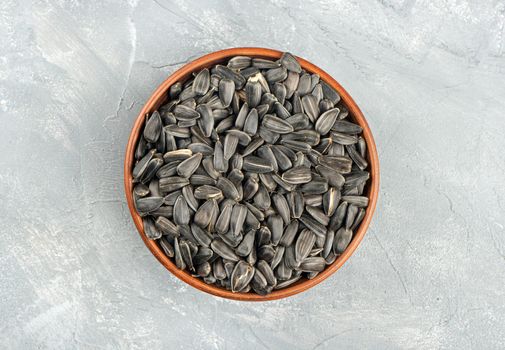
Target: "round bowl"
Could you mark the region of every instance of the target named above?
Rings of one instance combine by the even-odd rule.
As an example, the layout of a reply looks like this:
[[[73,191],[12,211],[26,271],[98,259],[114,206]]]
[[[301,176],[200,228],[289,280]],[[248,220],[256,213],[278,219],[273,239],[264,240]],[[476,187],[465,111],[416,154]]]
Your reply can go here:
[[[303,69],[310,73],[316,73],[327,83],[340,94],[342,101],[349,111],[349,117],[363,128],[362,134],[367,144],[367,151],[366,158],[369,164],[370,178],[364,193],[369,199],[369,204],[364,218],[347,248],[333,263],[311,280],[302,278],[297,282],[283,289],[275,290],[270,294],[263,296],[253,293],[235,293],[216,286],[207,284],[200,279],[192,276],[186,271],[180,270],[164,253],[156,241],[148,239],[144,231],[142,220],[134,208],[132,192],[133,185],[131,172],[135,161],[134,154],[136,145],[144,125],[146,113],[150,113],[159,108],[166,100],[167,92],[171,85],[179,81],[183,82],[194,72],[221,63],[234,56],[241,55],[263,58],[277,59],[281,57],[282,52],[276,50],[261,48],[233,48],[214,52],[199,58],[187,64],[168,77],[154,92],[145,104],[135,121],[127,144],[124,168],[124,181],[126,197],[131,215],[141,237],[156,259],[179,279],[200,290],[213,295],[225,298],[244,301],[268,301],[288,297],[302,292],[320,283],[339,269],[346,262],[356,249],[362,240],[371,221],[377,202],[379,186],[379,163],[375,143],[370,129],[362,112],[346,90],[326,72],[313,64],[301,58],[297,57]]]

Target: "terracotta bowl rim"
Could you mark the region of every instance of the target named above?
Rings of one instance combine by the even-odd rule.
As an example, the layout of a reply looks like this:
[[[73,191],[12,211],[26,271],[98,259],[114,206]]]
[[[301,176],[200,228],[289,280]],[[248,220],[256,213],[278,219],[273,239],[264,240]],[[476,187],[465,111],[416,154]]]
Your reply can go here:
[[[365,139],[367,144],[367,158],[369,165],[370,177],[366,192],[369,199],[369,203],[365,217],[355,233],[351,242],[347,248],[333,263],[311,280],[303,279],[286,288],[274,291],[270,294],[263,296],[252,293],[235,293],[216,286],[207,284],[198,278],[191,276],[188,272],[180,270],[174,264],[163,252],[156,242],[147,238],[143,229],[142,219],[137,213],[133,204],[131,171],[135,160],[134,155],[136,144],[145,120],[144,115],[158,108],[165,100],[166,92],[172,84],[178,81],[183,81],[193,72],[216,64],[236,55],[242,55],[266,58],[279,58],[283,52],[277,50],[254,47],[239,47],[226,49],[210,53],[186,64],[168,77],[154,92],[146,102],[135,121],[127,144],[124,165],[124,178],[125,192],[129,209],[136,227],[145,244],[160,263],[179,279],[200,290],[213,295],[234,300],[247,301],[269,301],[289,297],[307,290],[322,282],[339,269],[355,251],[362,240],[369,226],[376,207],[379,189],[379,162],[376,146],[369,126],[362,112],[346,90],[326,72],[303,58],[297,57],[303,69],[310,73],[316,73],[339,93],[353,120],[359,124],[363,129],[362,135]]]

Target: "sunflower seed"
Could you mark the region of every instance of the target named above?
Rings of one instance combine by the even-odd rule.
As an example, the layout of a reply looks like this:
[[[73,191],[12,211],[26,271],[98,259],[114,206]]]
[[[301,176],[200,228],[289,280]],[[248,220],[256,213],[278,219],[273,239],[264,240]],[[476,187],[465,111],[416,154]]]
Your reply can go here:
[[[190,215],[189,208],[186,201],[182,195],[180,196],[179,196],[175,202],[174,206],[173,211],[174,222],[178,225],[186,225],[188,224],[190,219]]]
[[[244,86],[246,81],[244,77],[241,75],[233,71],[229,68],[225,66],[220,65],[216,65],[216,73],[222,77],[228,79],[233,80],[236,89],[239,90]]]
[[[243,128],[244,132],[251,136],[255,135],[258,129],[259,119],[257,110],[254,108],[252,108],[246,118]]]
[[[265,210],[270,207],[271,203],[270,197],[269,194],[264,185],[261,184],[253,198],[254,203],[259,209],[264,210]]]
[[[181,162],[177,167],[177,171],[178,175],[185,178],[189,178],[196,170],[199,166],[203,157],[201,153],[197,153]]]
[[[323,177],[317,176],[318,175],[313,175],[311,181],[302,185],[300,189],[302,193],[309,194],[321,194],[327,192],[329,187],[328,185],[328,181]]]
[[[209,262],[204,262],[203,264],[197,265],[196,270],[197,275],[201,276],[199,277],[204,277],[208,276],[211,272],[212,270],[211,266]]]
[[[319,236],[324,236],[326,233],[326,227],[321,224],[312,218],[306,215],[307,214],[302,214],[302,215],[299,219],[304,225],[314,233]]]
[[[235,56],[229,60],[227,66],[232,69],[243,69],[250,66],[251,64],[251,58],[246,56]]]
[[[313,130],[299,130],[286,135],[283,135],[283,140],[290,140],[303,142],[307,143],[312,146],[319,144],[320,140],[320,134]]]
[[[323,94],[322,89],[320,84],[316,84],[316,85],[312,90],[311,94],[315,97],[318,105],[318,107],[320,102],[323,98]]]
[[[352,231],[349,229],[344,228],[340,228],[336,233],[335,236],[333,248],[336,254],[342,254],[345,250],[349,244],[352,239]]]
[[[161,197],[146,197],[142,198],[138,198],[135,202],[135,206],[140,215],[144,215],[157,209],[163,204],[163,198]]]
[[[223,198],[223,194],[220,189],[210,185],[204,185],[197,187],[194,192],[194,197],[197,199],[202,199],[206,200],[213,199],[219,200],[219,199]]]
[[[240,187],[241,185],[242,180],[244,179],[244,175],[241,170],[235,168],[231,170],[228,175],[228,180],[230,180],[235,186],[236,187]]]
[[[232,209],[232,203],[230,202],[226,202],[222,207],[219,215],[216,222],[215,227],[216,232],[220,234],[224,234],[229,230],[229,226],[231,217]]]
[[[284,104],[287,92],[286,90],[286,86],[282,83],[275,83],[273,87],[273,93],[275,96],[277,100],[281,105]]]
[[[213,252],[210,248],[204,247],[199,247],[198,251],[193,257],[193,263],[197,265],[201,264],[210,260],[213,256]]]
[[[208,175],[214,179],[217,179],[220,175],[214,167],[212,158],[208,157],[210,158],[204,158],[202,161],[202,165]]]
[[[213,251],[218,255],[225,259],[232,261],[239,261],[240,259],[229,246],[220,239],[216,239],[211,242],[210,246]]]
[[[315,167],[315,168],[318,173],[327,180],[329,185],[333,187],[340,188],[341,188],[346,180],[344,177],[333,169],[329,167],[323,165],[319,165]]]
[[[269,245],[262,245],[258,250],[257,252],[258,258],[264,260],[269,263],[271,262],[274,256],[275,252],[273,246]]]
[[[151,215],[156,218],[162,216],[167,218],[171,218],[173,215],[173,206],[166,206],[162,205],[161,207],[149,213]]]
[[[235,186],[229,179],[222,177],[221,177],[217,180],[216,185],[216,187],[221,190],[225,197],[236,201],[240,200],[240,196]]]
[[[315,234],[309,229],[303,229],[298,236],[295,245],[295,258],[297,262],[302,262],[309,254],[311,250],[314,245],[316,238]]]
[[[263,126],[274,133],[283,134],[289,133],[294,131],[294,129],[292,125],[286,121],[273,115],[269,114],[268,114],[263,117],[262,124]]]
[[[330,254],[332,251],[335,233],[333,230],[328,230],[325,240],[324,247],[323,245],[322,257],[326,259]]]
[[[257,106],[260,103],[262,94],[262,88],[260,82],[249,81],[246,83],[245,90],[248,105],[253,108]]]
[[[274,172],[278,172],[278,165],[274,154],[270,145],[264,145],[260,147],[259,147],[257,151],[258,156],[271,164]]]
[[[320,257],[308,257],[301,262],[300,266],[300,270],[301,270],[305,272],[319,272],[323,271],[326,265],[326,262],[324,258]]]
[[[311,150],[311,146],[307,143],[299,141],[291,140],[283,140],[282,139],[281,144],[296,152],[302,152],[307,153]]]
[[[318,208],[313,206],[307,205],[306,207],[306,211],[318,222],[326,227],[329,223],[329,218],[322,210]]]
[[[366,150],[366,142],[363,137],[359,137],[358,140],[357,147],[360,154],[363,158],[365,158]]]
[[[309,74],[305,73],[299,77],[299,80],[298,85],[296,91],[300,96],[301,97],[307,95],[311,90],[311,78]]]
[[[324,197],[320,194],[308,194],[304,196],[305,205],[318,207],[322,206],[323,198]]]
[[[181,240],[179,243],[179,247],[181,256],[185,264],[190,270],[194,270],[194,267],[191,254],[190,248],[187,241],[185,241]]]
[[[352,166],[352,159],[349,158],[344,156],[321,156],[318,160],[320,165],[322,165],[330,168],[342,174],[346,174],[351,172]]]
[[[292,276],[293,271],[287,267],[284,261],[281,261],[281,262],[275,270],[275,276],[276,276],[278,280],[282,281],[285,280],[289,280]]]
[[[334,125],[340,110],[338,108],[334,108],[329,110],[328,110],[321,114],[321,115],[317,120],[315,124],[315,130],[321,134],[322,135],[326,135]]]
[[[165,163],[169,163],[170,162],[184,160],[190,158],[193,154],[191,150],[187,149],[180,149],[182,150],[177,150],[166,152],[163,156]]]
[[[197,225],[193,223],[191,226],[191,231],[195,239],[200,246],[209,247],[210,244],[212,240],[212,238],[210,234]]]
[[[335,105],[340,101],[340,97],[338,93],[330,86],[325,82],[324,81],[320,81],[324,97],[329,100]]]
[[[362,170],[366,169],[368,165],[368,163],[361,155],[357,150],[355,145],[347,145],[349,146],[345,146],[348,153],[350,157],[358,167]]]
[[[267,218],[267,224],[272,234],[271,239],[274,246],[278,245],[283,233],[283,220],[281,216],[279,215],[272,215]]]
[[[284,225],[288,225],[290,221],[290,217],[289,208],[286,198],[283,195],[279,194],[275,194],[271,197],[277,210],[279,214],[284,221]]]
[[[157,141],[161,134],[162,128],[162,124],[161,117],[158,111],[154,111],[151,116],[146,123],[143,133],[144,138],[147,142],[154,143]]]
[[[140,197],[144,197],[150,193],[149,187],[144,184],[140,183],[141,184],[137,184],[134,188],[133,191],[136,195]]]
[[[195,174],[191,176],[189,180],[191,184],[191,185],[196,186],[206,185],[210,185],[214,186],[216,184],[216,180],[206,175]]]
[[[362,132],[362,127],[358,125],[348,121],[344,120],[336,120],[331,128],[331,130],[335,131],[335,132],[354,135],[358,134]]]
[[[242,241],[238,246],[235,251],[238,256],[240,256],[244,257],[250,254],[254,246],[255,232],[254,230],[249,230],[245,235]]]
[[[279,139],[280,135],[280,134],[274,132],[263,126],[260,126],[259,129],[258,133],[261,138],[266,142],[270,144],[274,144]]]
[[[225,160],[222,145],[220,141],[215,142],[214,155],[214,168],[219,172],[226,172],[228,168],[228,162]]]
[[[276,161],[280,169],[284,171],[291,168],[292,167],[292,163],[289,157],[282,151],[280,150],[282,149],[280,145],[276,145],[271,148],[276,159]]]
[[[216,201],[214,199],[210,199],[203,203],[196,212],[193,219],[194,223],[195,223],[202,228],[204,228],[208,226],[209,225],[212,218],[213,212],[215,208],[217,205]]]
[[[223,155],[225,160],[228,161],[232,156],[235,152],[238,145],[238,137],[234,134],[227,133],[224,139],[223,150]]]
[[[300,191],[294,191],[289,193],[288,192],[287,198],[290,209],[291,215],[294,218],[300,218],[304,210],[304,200],[303,196]]]
[[[156,227],[164,234],[168,235],[172,237],[178,237],[180,234],[178,229],[176,225],[168,219],[162,216],[160,216],[156,219],[155,223]]]
[[[324,211],[327,216],[331,217],[336,210],[339,203],[340,199],[341,196],[340,191],[333,187],[332,187],[324,194],[323,195],[323,205]]]
[[[367,207],[369,201],[367,197],[363,196],[354,196],[348,195],[350,196],[342,196],[341,200],[344,201],[345,201],[358,207]]]
[[[251,177],[246,180],[246,181],[243,187],[243,196],[244,200],[250,200],[255,195],[259,188],[259,185],[257,180]]]
[[[343,145],[351,145],[357,143],[358,141],[357,137],[355,135],[351,135],[333,131],[330,134],[332,140],[337,143]]]
[[[285,247],[283,246],[278,246],[275,250],[275,252],[270,265],[272,269],[275,269],[279,264],[283,258],[285,250]]]
[[[312,123],[315,123],[318,118],[319,114],[319,109],[317,99],[312,95],[306,95],[301,98],[301,100],[302,106],[305,114],[307,115]]]
[[[181,190],[177,190],[168,194],[164,197],[164,204],[171,206],[173,206],[178,197],[182,195],[182,191]]]
[[[329,100],[325,98],[323,98],[319,103],[319,108],[321,113],[323,113],[333,108],[334,108],[334,103]]]
[[[199,96],[203,95],[209,90],[210,84],[210,73],[208,69],[203,69],[196,75],[192,85],[192,90],[195,94]]]
[[[198,121],[200,129],[205,137],[210,137],[212,133],[212,131],[214,127],[214,118],[213,113],[211,109],[208,105],[204,104],[203,104],[196,106],[196,112],[199,113],[200,117],[199,121]]]
[[[174,109],[174,113],[175,117],[179,120],[185,121],[190,120],[194,120],[200,117],[200,114],[194,109],[185,105],[179,104],[181,105],[177,105]]]
[[[234,81],[230,79],[225,78],[220,80],[219,85],[219,97],[221,102],[224,107],[229,107],[232,101],[235,89],[235,86]]]
[[[195,143],[190,144],[188,147],[192,152],[193,154],[200,153],[205,156],[207,156],[212,155],[214,151],[212,147],[208,145],[209,144],[195,142]]]
[[[146,153],[148,149],[148,144],[145,140],[143,136],[140,136],[140,138],[135,151],[135,159],[138,160],[142,158]]]
[[[256,233],[257,235],[256,240],[256,244],[259,248],[259,246],[267,245],[271,243],[271,233],[268,227],[264,226],[261,226],[259,230],[258,229]]]
[[[170,99],[175,99],[178,97],[182,90],[182,85],[180,82],[176,82],[170,87],[169,91],[169,95]]]
[[[261,227],[261,224],[257,217],[248,208],[248,212],[247,213],[245,222],[247,227],[251,229],[257,230],[258,229]]]
[[[182,138],[189,137],[191,136],[190,131],[187,127],[180,127],[177,125],[168,125],[164,127],[164,129],[165,133],[172,136]]]
[[[299,167],[294,167],[286,171],[282,174],[282,179],[287,182],[294,185],[298,184],[302,184],[309,183],[312,179],[312,174],[310,170],[311,169],[304,166],[297,166]]]
[[[236,204],[233,206],[232,213],[232,218],[230,221],[230,229],[231,231],[235,236],[239,234],[240,231],[242,231],[244,222],[248,211],[246,206],[241,204]]]
[[[260,158],[256,156],[248,156],[244,157],[243,165],[243,169],[247,172],[260,173],[265,173],[273,171],[273,167],[271,163],[268,161],[262,158]]]
[[[344,201],[340,203],[330,220],[329,228],[334,231],[339,229],[341,227],[345,217],[347,211],[348,203]]]
[[[353,231],[358,227],[364,218],[365,214],[366,214],[366,210],[362,208],[359,208],[358,214],[357,214],[355,219],[354,222],[350,228]]]
[[[290,71],[292,71],[296,73],[301,73],[302,69],[300,65],[296,59],[291,53],[287,52],[283,53],[280,59],[280,64]]]
[[[290,117],[291,115],[289,111],[280,103],[279,102],[275,102],[274,105],[274,110],[277,116],[282,119],[284,120]]]
[[[132,171],[132,176],[134,179],[138,179],[142,176],[146,169],[149,163],[152,159],[156,151],[155,149],[149,151],[146,155],[139,160],[135,166]]]
[[[266,59],[258,58],[253,58],[252,60],[252,64],[253,66],[258,68],[259,69],[267,69],[276,68],[280,66],[280,63]]]
[[[241,259],[236,265],[232,273],[231,278],[231,286],[232,292],[239,292],[243,290],[251,281],[254,276],[255,268],[246,262]]]
[[[146,235],[149,239],[153,239],[153,240],[161,238],[162,234],[160,230],[155,226],[154,222],[151,218],[147,217],[148,218],[143,218],[143,223],[144,231]]]
[[[310,120],[309,119],[305,114],[301,113],[297,113],[297,114],[291,116],[286,119],[286,123],[287,122],[292,125],[293,129],[296,130],[300,130],[308,128],[310,124]]]
[[[350,228],[354,222],[357,214],[358,212],[358,207],[355,207],[357,206],[350,204],[347,209],[347,213],[345,221],[345,227],[346,229],[350,229]]]
[[[166,256],[170,258],[173,258],[175,254],[174,249],[174,248],[170,242],[164,237],[161,237],[159,240],[160,245]]]
[[[291,115],[293,108],[293,107],[290,101],[284,101],[284,107],[290,114]]]
[[[217,280],[223,280],[227,277],[223,262],[221,258],[219,258],[215,260],[212,265],[212,269],[214,276]]]
[[[268,192],[271,192],[275,190],[277,186],[277,184],[274,180],[271,174],[259,174],[259,178],[262,184],[264,185]]]
[[[271,286],[275,286],[277,284],[277,280],[272,269],[269,264],[265,261],[261,260],[257,262],[255,274],[256,275],[252,278],[254,279],[256,283],[260,284],[262,286],[266,286],[267,284]]]
[[[186,264],[184,261],[182,256],[180,247],[179,242],[177,237],[175,237],[174,240],[174,248],[175,262],[177,267],[182,270],[186,268]]]

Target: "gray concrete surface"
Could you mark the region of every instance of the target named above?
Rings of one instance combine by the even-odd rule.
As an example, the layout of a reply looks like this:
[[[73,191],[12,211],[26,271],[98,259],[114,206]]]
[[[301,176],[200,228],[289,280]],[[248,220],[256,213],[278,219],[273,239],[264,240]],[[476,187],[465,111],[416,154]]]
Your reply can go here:
[[[0,211],[0,348],[5,349],[423,349],[505,349],[505,137],[505,3],[501,1],[425,1],[421,0],[339,1],[171,1],[167,0],[113,1],[38,1],[6,0],[0,1]],[[330,73],[347,88],[364,111],[374,132],[380,156],[382,181],[378,207],[369,232],[355,255],[332,278],[304,294],[276,302],[253,304],[217,299],[195,290],[172,277],[146,250],[129,217],[122,186],[122,161],[129,130],[142,105],[156,86],[187,61],[215,50],[236,46],[261,46],[288,50],[310,60]]]

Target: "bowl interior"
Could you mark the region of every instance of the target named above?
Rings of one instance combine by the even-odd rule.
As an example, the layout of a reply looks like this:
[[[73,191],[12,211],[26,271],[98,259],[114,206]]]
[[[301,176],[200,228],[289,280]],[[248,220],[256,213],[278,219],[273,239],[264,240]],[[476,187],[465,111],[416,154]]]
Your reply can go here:
[[[145,122],[145,115],[159,108],[167,99],[167,92],[171,85],[179,81],[183,83],[190,77],[193,72],[225,62],[230,58],[237,55],[244,55],[254,57],[275,59],[280,58],[282,52],[274,50],[261,48],[233,48],[212,53],[202,57],[186,65],[174,73],[160,85],[146,103],[135,122],[128,142],[125,159],[125,188],[128,205],[135,224],[144,242],[158,260],[178,278],[198,289],[214,295],[235,300],[254,301],[262,301],[279,299],[299,293],[321,282],[341,267],[354,251],[362,240],[371,220],[377,201],[379,182],[379,167],[376,147],[369,127],[361,111],[344,88],[325,72],[308,61],[297,57],[303,69],[310,73],[316,73],[340,94],[342,103],[349,109],[349,118],[363,128],[363,136],[367,145],[366,158],[369,164],[370,178],[364,192],[369,199],[369,204],[364,219],[354,234],[352,241],[344,252],[330,265],[313,279],[309,280],[303,278],[287,288],[276,290],[265,296],[258,295],[254,293],[235,293],[216,286],[207,284],[198,278],[191,276],[190,272],[179,270],[175,265],[164,253],[156,241],[148,239],[144,233],[142,220],[134,208],[132,192],[133,186],[131,172],[135,161],[134,154],[136,145]]]

